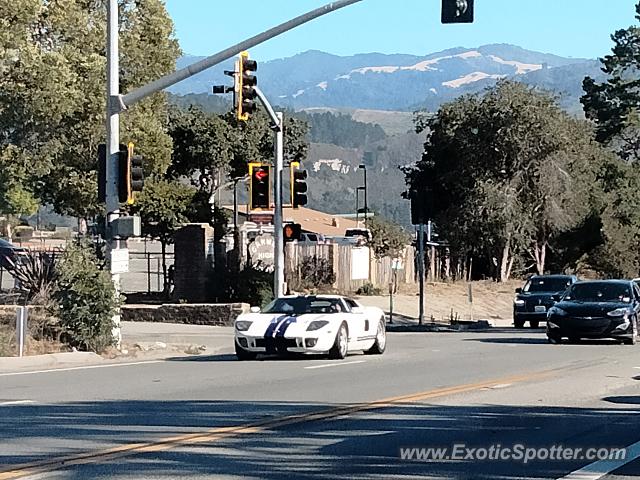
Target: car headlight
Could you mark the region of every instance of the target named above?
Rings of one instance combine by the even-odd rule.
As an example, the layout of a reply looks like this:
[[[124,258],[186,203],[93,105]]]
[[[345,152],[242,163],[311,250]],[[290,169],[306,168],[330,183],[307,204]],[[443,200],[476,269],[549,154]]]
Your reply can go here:
[[[317,320],[309,323],[308,328],[307,326],[307,331],[315,331],[320,329],[324,327],[329,324],[329,322],[324,320]]]
[[[523,299],[515,298],[514,301],[514,305],[517,306],[523,306],[525,305],[525,301]]]
[[[240,320],[236,321],[235,326],[238,331],[246,331],[249,329],[253,322],[251,321]]]
[[[613,317],[620,317],[627,316],[629,312],[628,308],[622,307],[624,308],[618,308],[611,311],[607,313],[608,316]]]

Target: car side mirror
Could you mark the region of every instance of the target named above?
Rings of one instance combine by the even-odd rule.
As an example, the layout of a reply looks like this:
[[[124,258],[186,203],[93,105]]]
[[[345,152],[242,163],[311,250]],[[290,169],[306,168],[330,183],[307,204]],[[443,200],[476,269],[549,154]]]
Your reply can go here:
[[[559,302],[561,300],[562,296],[559,294],[555,294],[551,296],[551,299],[555,302]]]
[[[518,287],[520,288],[516,288],[515,291],[515,293],[520,294],[522,293],[522,288]]]
[[[253,306],[250,308],[250,312],[253,313],[259,313],[261,310],[261,308],[257,306]]]

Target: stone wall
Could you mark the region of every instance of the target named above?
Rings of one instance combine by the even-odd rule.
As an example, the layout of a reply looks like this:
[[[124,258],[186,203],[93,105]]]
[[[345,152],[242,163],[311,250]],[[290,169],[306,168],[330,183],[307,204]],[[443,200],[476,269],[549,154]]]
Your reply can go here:
[[[152,305],[126,305],[122,306],[122,311],[121,320],[126,321],[176,323],[200,325],[225,326],[232,326],[235,320],[240,314],[248,312],[250,307],[248,304],[240,303],[233,304],[174,304]]]

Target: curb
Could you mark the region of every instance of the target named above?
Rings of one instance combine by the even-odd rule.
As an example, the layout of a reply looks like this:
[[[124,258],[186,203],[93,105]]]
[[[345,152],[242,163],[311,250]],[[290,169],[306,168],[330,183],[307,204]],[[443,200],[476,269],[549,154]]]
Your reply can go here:
[[[91,352],[66,352],[62,353],[58,353],[18,357],[0,357],[0,372],[6,373],[24,369],[41,368],[45,367],[49,368],[64,365],[94,364],[104,362],[103,358],[95,353]]]
[[[465,322],[460,322],[448,325],[442,324],[434,324],[430,323],[421,325],[417,324],[391,324],[387,323],[387,332],[452,332],[489,330],[495,328],[487,321],[481,320],[483,321]]]

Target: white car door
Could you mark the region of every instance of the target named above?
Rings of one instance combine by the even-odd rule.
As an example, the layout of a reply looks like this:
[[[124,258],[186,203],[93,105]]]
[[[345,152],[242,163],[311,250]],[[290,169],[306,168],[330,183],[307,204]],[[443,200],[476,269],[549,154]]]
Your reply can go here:
[[[365,312],[364,308],[354,300],[349,298],[343,298],[344,301],[348,309],[349,315],[349,330],[355,334],[349,336],[355,341],[359,343],[363,341],[368,337],[375,335],[375,326],[372,325]]]

